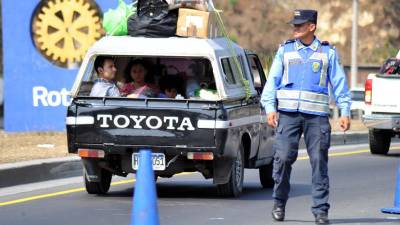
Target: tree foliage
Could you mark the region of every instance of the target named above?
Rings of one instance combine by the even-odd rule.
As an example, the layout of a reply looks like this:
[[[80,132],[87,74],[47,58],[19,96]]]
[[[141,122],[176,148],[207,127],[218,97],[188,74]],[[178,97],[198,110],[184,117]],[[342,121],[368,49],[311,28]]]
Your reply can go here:
[[[287,23],[292,18],[293,10],[300,8],[309,8],[319,10],[317,35],[320,39],[325,40],[336,46],[339,50],[343,63],[349,65],[351,58],[351,47],[352,11],[352,1],[346,0],[255,0],[247,1],[241,0],[232,5],[232,0],[219,0],[214,2],[218,8],[223,9],[223,14],[227,28],[231,36],[235,37],[237,42],[246,47],[266,55],[274,54],[277,49],[279,44],[292,37],[292,27]],[[397,13],[400,12],[400,1],[396,0],[359,0],[359,25],[358,58],[360,64],[380,64],[387,58],[395,55],[399,49],[400,43],[400,18]]]

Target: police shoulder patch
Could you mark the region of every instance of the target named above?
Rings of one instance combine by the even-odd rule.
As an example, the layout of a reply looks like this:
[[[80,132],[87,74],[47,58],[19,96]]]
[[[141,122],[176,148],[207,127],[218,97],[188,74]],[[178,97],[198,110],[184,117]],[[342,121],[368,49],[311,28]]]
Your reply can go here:
[[[285,46],[287,44],[295,42],[295,39],[290,39],[288,40],[287,40],[279,45],[281,46],[279,47]]]
[[[332,45],[327,41],[322,41],[321,44],[323,46],[331,46],[329,47],[334,50],[337,48],[333,45]]]
[[[286,40],[284,44],[292,43],[295,42],[295,39],[290,39]]]
[[[322,41],[321,44],[327,46],[331,44],[327,41]]]

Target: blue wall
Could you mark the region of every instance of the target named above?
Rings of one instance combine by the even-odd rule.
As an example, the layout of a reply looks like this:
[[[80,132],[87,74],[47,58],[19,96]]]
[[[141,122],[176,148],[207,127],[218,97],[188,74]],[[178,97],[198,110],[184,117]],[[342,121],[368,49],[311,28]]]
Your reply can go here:
[[[61,131],[65,130],[65,123],[66,107],[70,99],[66,97],[74,81],[78,69],[66,69],[54,65],[41,55],[39,51],[33,43],[31,35],[31,20],[35,10],[40,1],[20,1],[2,0],[3,26],[3,52],[4,74],[4,125],[5,131],[11,132],[34,131]],[[118,4],[118,0],[100,0],[95,1],[104,13],[111,8],[115,8]]]

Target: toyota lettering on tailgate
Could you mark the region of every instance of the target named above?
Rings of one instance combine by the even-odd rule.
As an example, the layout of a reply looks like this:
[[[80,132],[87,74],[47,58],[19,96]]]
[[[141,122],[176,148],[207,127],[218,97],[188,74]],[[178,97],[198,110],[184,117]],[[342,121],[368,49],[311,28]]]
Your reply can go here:
[[[136,129],[141,129],[146,128],[155,130],[159,129],[165,125],[167,130],[178,130],[182,131],[191,130],[195,130],[190,118],[186,117],[182,118],[176,117],[170,117],[166,116],[161,118],[157,116],[130,115],[117,115],[115,116],[107,114],[97,114],[97,120],[100,124],[100,128],[109,128],[111,124],[118,128],[128,128],[128,127]]]

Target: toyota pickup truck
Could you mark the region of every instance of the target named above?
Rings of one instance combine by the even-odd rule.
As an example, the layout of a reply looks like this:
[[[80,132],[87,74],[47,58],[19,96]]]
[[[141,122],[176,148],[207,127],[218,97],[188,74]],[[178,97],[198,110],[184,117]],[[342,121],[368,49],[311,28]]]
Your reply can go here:
[[[136,172],[139,162],[138,152],[142,149],[152,149],[153,167],[156,177],[168,178],[183,172],[199,172],[207,179],[212,179],[220,196],[230,196],[235,197],[241,194],[243,186],[244,168],[258,169],[262,187],[273,187],[272,170],[273,153],[272,146],[274,135],[273,129],[267,126],[265,112],[260,104],[260,95],[266,80],[262,66],[256,54],[244,49],[224,38],[209,39],[181,38],[104,37],[94,44],[84,59],[71,91],[72,102],[67,111],[66,122],[69,152],[77,154],[82,158],[84,169],[83,173],[86,189],[89,194],[104,194],[108,192],[113,175],[124,176]],[[93,97],[89,95],[93,82],[97,77],[93,64],[97,56],[113,56],[117,69],[117,80],[121,79],[123,71],[130,60],[141,58],[149,63],[154,85],[164,76],[181,76],[187,88],[195,80],[200,88],[194,91],[197,95],[181,93],[182,97],[178,99],[142,97],[138,98],[116,97]],[[251,85],[244,85],[243,79]]]
[[[400,85],[400,73],[384,73],[382,69],[385,70],[385,65],[381,68],[381,73],[373,74],[369,74],[365,84],[365,113],[362,120],[369,130],[369,138],[370,152],[373,154],[380,154],[384,155],[388,153],[390,146],[392,137],[398,136],[400,133],[400,98],[398,98],[398,93]],[[398,60],[400,60],[400,53],[398,56]],[[391,65],[386,65],[387,67]]]

